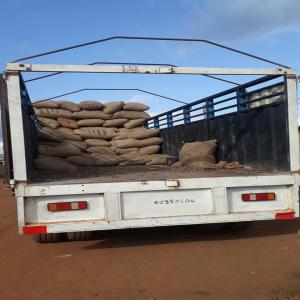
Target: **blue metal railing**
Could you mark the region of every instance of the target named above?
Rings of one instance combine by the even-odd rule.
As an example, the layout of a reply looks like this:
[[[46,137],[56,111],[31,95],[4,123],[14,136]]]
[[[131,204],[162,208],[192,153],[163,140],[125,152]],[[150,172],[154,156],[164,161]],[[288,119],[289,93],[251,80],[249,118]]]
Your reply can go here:
[[[217,116],[223,115],[237,111],[241,111],[245,109],[250,108],[252,103],[279,96],[285,95],[285,91],[273,92],[267,95],[262,95],[251,100],[251,95],[257,94],[267,89],[271,89],[277,86],[284,86],[284,80],[274,83],[274,80],[277,80],[283,77],[282,75],[277,76],[266,76],[249,82],[213,95],[190,103],[168,111],[157,115],[148,120],[145,126],[151,128],[170,128],[177,125],[186,124],[202,119],[212,119]],[[262,83],[263,87],[256,87]]]

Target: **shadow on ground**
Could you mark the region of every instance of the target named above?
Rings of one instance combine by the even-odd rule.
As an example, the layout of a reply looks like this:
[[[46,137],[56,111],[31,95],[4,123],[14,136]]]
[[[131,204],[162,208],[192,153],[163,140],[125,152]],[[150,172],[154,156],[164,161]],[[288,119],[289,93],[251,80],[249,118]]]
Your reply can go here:
[[[249,228],[245,230],[234,230],[229,228],[225,228],[222,224],[184,226],[161,227],[151,228],[100,231],[94,232],[93,239],[98,240],[95,244],[84,247],[88,250],[107,248],[134,247],[149,245],[161,244],[184,243],[196,241],[211,241],[243,239],[248,239],[260,237],[293,234],[297,235],[300,228],[300,220],[265,221],[256,222]]]

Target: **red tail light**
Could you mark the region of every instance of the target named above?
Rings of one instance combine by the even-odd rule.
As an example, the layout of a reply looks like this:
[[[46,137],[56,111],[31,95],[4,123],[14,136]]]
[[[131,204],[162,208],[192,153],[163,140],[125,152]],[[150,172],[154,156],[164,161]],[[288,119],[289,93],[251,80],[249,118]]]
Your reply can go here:
[[[47,207],[49,211],[54,212],[60,211],[79,210],[83,210],[88,208],[88,205],[86,201],[77,201],[75,202],[64,202],[52,203],[48,203]]]
[[[41,225],[43,226],[24,226],[23,229],[23,234],[43,234],[47,233],[47,226]]]
[[[276,200],[276,196],[275,193],[248,193],[246,194],[242,194],[242,201],[246,202],[255,201],[272,201]]]
[[[289,211],[291,212],[276,213],[275,218],[276,220],[291,219],[295,218],[295,211]]]

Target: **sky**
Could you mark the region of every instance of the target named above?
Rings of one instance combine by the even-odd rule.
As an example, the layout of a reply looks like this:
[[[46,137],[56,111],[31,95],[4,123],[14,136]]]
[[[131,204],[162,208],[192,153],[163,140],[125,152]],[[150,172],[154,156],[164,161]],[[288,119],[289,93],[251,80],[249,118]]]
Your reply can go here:
[[[0,68],[3,72],[6,63],[18,58],[80,43],[117,35],[196,38],[211,40],[270,59],[300,70],[299,52],[300,48],[300,0],[165,0],[10,0],[0,0],[1,22],[2,26],[0,44]],[[107,42],[26,61],[28,63],[84,64],[99,61],[110,61],[170,64],[181,66],[216,67],[273,67],[270,65],[201,43],[114,40]],[[27,88],[33,101],[58,95],[70,91],[85,88],[140,88],[188,102],[210,95],[231,87],[232,85],[200,76],[180,75],[79,74],[78,74],[64,74],[28,83]],[[82,100],[99,100],[104,102],[113,100],[142,101],[150,106],[152,115],[177,107],[178,103],[173,102],[138,92],[112,91],[89,91],[62,98],[78,102]],[[236,76],[229,78],[243,83],[251,78],[246,76]],[[41,74],[27,74],[23,78],[28,79]]]

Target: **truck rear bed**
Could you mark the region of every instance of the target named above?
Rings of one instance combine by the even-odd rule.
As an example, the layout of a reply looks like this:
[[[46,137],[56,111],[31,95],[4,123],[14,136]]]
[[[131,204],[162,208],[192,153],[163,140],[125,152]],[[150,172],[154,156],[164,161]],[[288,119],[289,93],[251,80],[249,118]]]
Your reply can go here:
[[[243,168],[227,169],[219,169],[205,170],[196,168],[188,167],[153,166],[115,166],[111,167],[81,167],[76,174],[69,174],[65,172],[49,171],[40,171],[36,170],[34,174],[34,179],[29,183],[39,183],[44,182],[50,184],[86,183],[97,182],[118,182],[141,181],[161,180],[187,178],[223,177],[240,176],[249,176],[279,174],[284,174],[285,172],[276,173],[271,171],[266,171],[262,169],[253,169],[255,168],[247,169]]]

